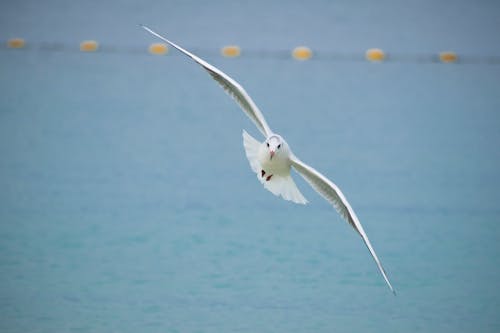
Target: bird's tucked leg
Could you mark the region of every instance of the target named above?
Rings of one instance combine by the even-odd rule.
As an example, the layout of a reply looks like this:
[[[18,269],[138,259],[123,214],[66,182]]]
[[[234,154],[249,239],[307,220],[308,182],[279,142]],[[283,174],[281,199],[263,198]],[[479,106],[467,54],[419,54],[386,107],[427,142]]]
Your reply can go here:
[[[264,178],[264,176],[266,181],[270,181],[273,175],[272,174],[267,176],[268,177],[265,177],[266,173],[262,168],[261,173],[261,177]]]

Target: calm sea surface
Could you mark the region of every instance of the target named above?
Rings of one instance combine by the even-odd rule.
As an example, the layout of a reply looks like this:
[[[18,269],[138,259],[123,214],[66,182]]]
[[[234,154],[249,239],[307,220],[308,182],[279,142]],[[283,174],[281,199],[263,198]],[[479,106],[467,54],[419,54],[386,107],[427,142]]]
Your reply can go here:
[[[497,5],[460,2],[448,11],[444,3],[400,7],[388,0],[382,4],[316,1],[310,5],[218,2],[212,6],[191,2],[155,4],[150,7],[131,3],[62,5],[59,1],[21,2],[17,5],[0,4],[1,40],[16,36],[39,41],[57,41],[78,46],[81,39],[96,39],[116,45],[144,46],[156,41],[136,25],[145,22],[184,46],[212,51],[201,55],[242,83],[264,113],[272,129],[285,137],[297,155],[339,184],[358,215],[398,294],[392,296],[359,236],[303,180],[295,177],[310,205],[296,206],[265,191],[252,173],[244,154],[241,135],[243,128],[259,138],[257,129],[202,69],[175,52],[163,58],[142,53],[112,52],[85,54],[80,52],[0,49],[0,280],[0,332],[500,332],[500,205],[500,65],[399,62],[372,64],[361,61],[336,61],[316,59],[301,63],[287,58],[259,57],[222,58],[215,53],[218,46],[233,42],[256,49],[286,49],[303,43],[319,49],[361,53],[373,46],[403,52],[437,52],[448,47],[467,54],[500,55],[494,36]]]

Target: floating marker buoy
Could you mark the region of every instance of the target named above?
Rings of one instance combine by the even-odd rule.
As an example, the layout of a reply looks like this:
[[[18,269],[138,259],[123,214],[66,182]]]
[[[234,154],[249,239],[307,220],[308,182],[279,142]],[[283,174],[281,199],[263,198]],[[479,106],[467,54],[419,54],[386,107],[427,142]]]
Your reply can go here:
[[[307,60],[311,58],[313,54],[312,50],[309,48],[305,46],[300,46],[295,48],[294,48],[292,52],[292,56],[297,60]]]
[[[166,44],[162,43],[154,43],[149,46],[149,51],[151,54],[160,55],[164,55],[168,53],[168,48]]]
[[[84,52],[93,52],[97,51],[99,46],[97,42],[93,40],[85,40],[80,43],[80,50]]]
[[[7,41],[7,44],[9,48],[23,48],[25,45],[25,40],[21,38],[12,38]]]
[[[444,51],[439,53],[439,58],[441,62],[445,63],[449,63],[456,62],[458,59],[458,57],[456,53],[452,51]]]
[[[500,64],[500,57],[496,56],[481,55],[473,56],[459,56],[455,51],[435,51],[424,54],[401,54],[385,53],[385,51],[379,48],[370,48],[365,51],[365,60],[376,63],[398,61],[411,62],[419,64],[424,63],[456,63],[461,64],[468,63],[491,64]],[[69,50],[75,51],[75,45],[71,46],[63,42],[54,42],[34,41],[30,39],[28,43],[22,38],[17,37],[4,40],[4,48],[15,49],[50,51],[61,51],[65,52]],[[250,50],[248,54],[263,58],[268,57],[281,58],[288,53],[288,56],[299,61],[305,61],[317,56],[308,46],[298,46],[290,51],[273,49],[263,50],[257,52]],[[98,51],[107,52],[122,52],[131,53],[136,52],[131,48],[110,46],[106,45],[102,46],[95,40],[82,40],[79,46],[81,52],[94,52]],[[346,54],[341,52],[333,51],[332,56],[327,58],[333,61],[359,61],[362,54]],[[220,50],[220,54],[225,57],[234,58],[242,55],[242,49],[237,45],[225,45]],[[166,43],[151,43],[148,48],[149,53],[155,55],[167,55],[170,51],[170,46]]]
[[[383,50],[376,48],[371,48],[366,51],[365,56],[366,59],[373,62],[380,62],[384,60],[385,58],[385,54]]]
[[[226,57],[236,57],[240,56],[241,52],[241,50],[239,46],[233,45],[229,45],[224,47],[221,49],[221,54]]]

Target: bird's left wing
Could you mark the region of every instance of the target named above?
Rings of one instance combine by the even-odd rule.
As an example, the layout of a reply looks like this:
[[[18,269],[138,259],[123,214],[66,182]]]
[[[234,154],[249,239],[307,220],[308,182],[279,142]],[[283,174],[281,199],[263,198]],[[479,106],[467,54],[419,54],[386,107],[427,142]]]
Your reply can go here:
[[[191,58],[205,69],[223,88],[229,95],[233,97],[250,119],[251,119],[266,138],[272,134],[272,133],[263,115],[256,105],[241,85],[219,69],[193,54],[165,38],[144,25],[140,26],[153,35],[159,38],[178,50]]]
[[[330,202],[344,219],[359,233],[377,265],[384,279],[392,292],[395,293],[393,288],[380,261],[377,256],[358,218],[343,194],[337,186],[323,175],[294,156],[291,156],[292,165],[305,180],[320,194],[329,202]]]

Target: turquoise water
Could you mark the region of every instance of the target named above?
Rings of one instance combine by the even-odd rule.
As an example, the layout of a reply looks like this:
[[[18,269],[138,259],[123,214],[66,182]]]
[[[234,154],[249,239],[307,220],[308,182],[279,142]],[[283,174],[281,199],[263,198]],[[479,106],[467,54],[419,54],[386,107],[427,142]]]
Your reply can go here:
[[[155,57],[144,54],[56,52],[4,49],[0,51],[0,187],[0,332],[381,332],[494,332],[500,330],[499,255],[500,189],[500,66],[483,64],[381,63],[313,60],[301,63],[286,59],[247,57],[227,60],[209,53],[206,58],[242,83],[265,114],[271,127],[284,136],[299,157],[327,175],[343,189],[363,224],[399,295],[392,296],[358,235],[299,177],[296,182],[311,203],[304,207],[285,202],[264,190],[250,170],[242,148],[241,129],[259,135],[252,124],[206,73],[182,56]],[[500,52],[493,42],[495,4],[472,5],[462,1],[449,10],[445,20],[437,19],[445,4],[415,5],[401,8],[390,2],[380,5],[314,2],[308,7],[257,3],[240,7],[223,2],[199,9],[194,2],[164,4],[150,7],[79,4],[67,9],[55,0],[43,6],[29,2],[3,7],[1,25],[6,39],[19,33],[35,39],[71,41],[86,37],[133,45],[147,45],[154,40],[135,24],[147,23],[184,45],[209,48],[236,40],[255,48],[295,46],[296,41],[316,46],[335,39],[337,48],[351,52],[378,45],[403,52],[436,50],[447,47],[470,53]],[[444,30],[434,29],[460,22],[461,37]],[[429,24],[420,29],[418,23],[427,14]],[[290,25],[301,18],[311,25]],[[276,26],[267,33],[261,33],[274,22]],[[81,13],[93,9],[95,16]],[[316,31],[331,31],[331,37]],[[15,11],[25,14],[13,19]]]

